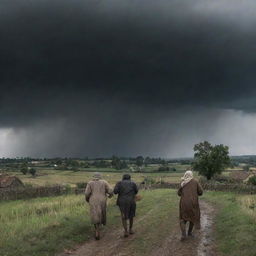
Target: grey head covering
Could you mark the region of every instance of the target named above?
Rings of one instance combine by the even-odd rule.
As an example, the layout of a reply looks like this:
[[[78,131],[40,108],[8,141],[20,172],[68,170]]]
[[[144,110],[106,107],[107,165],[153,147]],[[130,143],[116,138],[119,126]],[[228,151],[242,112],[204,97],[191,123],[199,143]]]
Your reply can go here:
[[[102,178],[100,173],[99,172],[95,172],[93,175],[93,179],[94,179],[98,180]]]

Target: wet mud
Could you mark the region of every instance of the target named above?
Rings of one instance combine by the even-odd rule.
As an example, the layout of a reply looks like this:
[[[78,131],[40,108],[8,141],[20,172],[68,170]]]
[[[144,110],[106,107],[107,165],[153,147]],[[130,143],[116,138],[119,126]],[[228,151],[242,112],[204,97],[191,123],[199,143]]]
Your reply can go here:
[[[213,237],[213,222],[215,214],[214,208],[208,203],[204,201],[200,201],[201,215],[201,229],[193,231],[193,237],[187,237],[184,241],[180,241],[181,235],[179,224],[177,223],[170,234],[165,241],[152,251],[151,256],[212,256],[217,256],[215,248],[215,245]]]

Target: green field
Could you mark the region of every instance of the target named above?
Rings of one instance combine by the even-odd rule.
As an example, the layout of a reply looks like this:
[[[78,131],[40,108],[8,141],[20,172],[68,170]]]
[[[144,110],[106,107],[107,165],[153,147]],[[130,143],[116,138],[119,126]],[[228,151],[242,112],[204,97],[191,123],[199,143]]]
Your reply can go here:
[[[13,172],[10,174],[15,175],[21,179],[24,183],[29,184],[40,186],[60,184],[64,185],[69,184],[73,186],[80,182],[87,182],[92,179],[93,172],[79,171],[69,171],[71,170],[62,171],[42,169],[37,172],[38,176],[33,177],[29,174],[25,175],[19,172]],[[176,172],[168,172],[158,173],[160,172],[152,173],[130,173],[133,180],[137,182],[141,182],[147,177],[154,180],[156,182],[162,181],[169,182],[180,182],[180,178],[181,178],[184,172],[182,171],[178,171]],[[110,184],[114,185],[118,181],[121,179],[124,172],[107,172],[103,171],[102,174],[103,179],[107,180]],[[100,169],[96,171],[101,171]]]
[[[215,192],[208,192],[204,198],[213,204],[217,210],[216,223],[216,228],[215,233],[218,249],[223,255],[236,256],[246,255],[247,256],[255,256],[256,254],[255,246],[256,242],[256,195],[237,195],[233,193]]]
[[[85,203],[83,195],[69,195],[56,197],[14,201],[0,203],[0,228],[1,232],[0,241],[0,256],[18,256],[29,255],[40,256],[53,255],[57,252],[69,248],[83,241],[92,238],[92,228],[90,222],[88,211],[88,205]],[[236,256],[242,255],[251,256],[255,256],[256,228],[256,195],[235,195],[234,193],[212,192],[206,192],[202,199],[209,201],[215,208],[217,213],[215,223],[216,229],[214,234],[216,238],[218,251],[223,255]],[[162,241],[175,225],[178,220],[178,197],[175,190],[165,189],[151,190],[141,191],[143,198],[138,204],[136,222],[140,222],[143,225],[135,226],[139,231],[136,236],[136,240],[128,244],[129,250],[136,252],[134,255],[148,255],[154,245],[158,241]],[[105,232],[121,227],[120,218],[120,214],[115,204],[115,197],[109,200],[108,211],[108,222]]]
[[[0,205],[0,228],[1,232],[0,241],[0,255],[5,256],[16,256],[33,255],[37,256],[52,255],[56,252],[70,247],[75,244],[86,240],[92,237],[92,228],[90,222],[88,210],[88,204],[85,203],[83,195],[70,195],[50,198],[42,198],[25,201],[2,202]],[[141,192],[143,199],[138,205],[137,216],[149,216],[143,220],[143,227],[145,231],[158,226],[160,221],[168,218],[171,213],[176,209],[177,201],[176,193],[167,190]],[[108,225],[106,229],[120,227],[120,214],[115,202],[115,198],[109,200],[108,213]],[[135,243],[140,249],[145,252],[150,249],[146,243],[142,246]],[[153,235],[159,238],[165,235],[164,231],[160,236],[157,232]],[[137,239],[143,241],[143,235]],[[159,207],[163,210],[159,213]],[[150,218],[150,227],[148,220]]]

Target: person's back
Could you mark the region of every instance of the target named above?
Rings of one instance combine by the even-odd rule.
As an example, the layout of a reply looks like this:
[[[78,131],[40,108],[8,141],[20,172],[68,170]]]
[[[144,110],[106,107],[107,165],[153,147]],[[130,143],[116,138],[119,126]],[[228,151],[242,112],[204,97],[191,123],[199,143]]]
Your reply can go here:
[[[136,207],[135,196],[138,192],[138,189],[136,184],[132,181],[131,182],[131,177],[129,174],[125,174],[124,176],[123,174],[123,179],[117,183],[114,189],[114,193],[119,195],[118,196],[117,201],[117,205],[119,206],[121,213],[122,221],[125,232],[124,231],[124,236],[126,237],[130,234],[134,233],[132,229],[133,223],[133,218],[135,217]],[[127,225],[127,219],[129,219],[129,232],[128,234]]]
[[[179,191],[179,196],[181,196],[181,201],[184,201],[184,199],[187,204],[193,204],[198,203],[198,196],[202,195],[202,190],[198,183],[195,179],[193,179],[188,183],[180,190]]]
[[[95,228],[95,238],[98,240],[100,237],[100,226],[101,224],[106,225],[106,211],[107,203],[106,205],[107,198],[107,194],[110,198],[113,195],[112,190],[109,185],[107,181],[101,179],[101,175],[99,173],[95,173],[93,176],[93,180],[92,180],[87,184],[85,192],[85,197],[90,206],[90,212],[92,224],[94,224]]]
[[[106,193],[110,192],[108,190],[109,185],[108,184],[105,180],[93,180],[89,182],[88,185],[90,187],[91,191],[90,200],[94,200],[96,197],[99,201],[100,199],[105,200],[106,198]]]
[[[123,200],[128,201],[134,201],[135,196],[138,191],[137,186],[133,181],[129,180],[123,180],[119,182],[118,182],[116,187],[115,188],[114,193],[118,194],[117,204],[119,205],[119,202]]]
[[[189,225],[188,236],[192,235],[193,226],[195,226],[198,230],[200,227],[200,209],[198,200],[198,196],[202,195],[203,191],[201,187],[197,181],[193,178],[193,174],[192,171],[187,171],[182,178],[182,181],[180,187],[178,191],[178,195],[180,196],[180,209],[179,213],[180,223],[182,234],[181,240],[183,240],[186,236],[186,228],[185,226],[187,221],[189,221]]]

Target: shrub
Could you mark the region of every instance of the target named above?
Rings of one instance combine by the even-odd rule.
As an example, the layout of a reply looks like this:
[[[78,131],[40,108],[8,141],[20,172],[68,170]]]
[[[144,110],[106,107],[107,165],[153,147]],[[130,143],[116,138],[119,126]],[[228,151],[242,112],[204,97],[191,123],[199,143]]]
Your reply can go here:
[[[23,175],[26,175],[28,171],[28,169],[26,168],[21,168],[20,172],[21,171],[22,174],[23,172]]]
[[[158,168],[158,172],[166,172],[170,171],[170,168],[167,166],[161,166]]]
[[[86,188],[87,184],[86,182],[78,182],[80,183],[76,183],[77,188],[80,189]]]
[[[36,169],[35,168],[31,168],[30,170],[29,168],[29,173],[33,176],[35,176],[36,172]]]
[[[255,185],[256,187],[256,176],[253,176],[248,179],[248,184]]]
[[[157,183],[156,180],[151,177],[145,177],[143,183],[144,184],[148,184],[146,185],[150,184],[154,184]]]
[[[250,166],[249,165],[245,165],[244,167],[243,165],[243,170],[247,172],[250,170]]]

